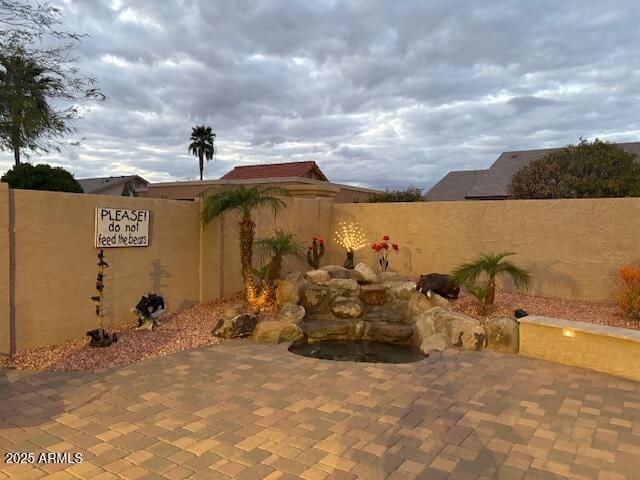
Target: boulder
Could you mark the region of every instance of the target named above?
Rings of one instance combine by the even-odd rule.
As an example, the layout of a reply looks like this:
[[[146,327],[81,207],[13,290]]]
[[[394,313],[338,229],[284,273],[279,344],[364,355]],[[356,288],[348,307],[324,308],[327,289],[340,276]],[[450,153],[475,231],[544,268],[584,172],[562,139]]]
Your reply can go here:
[[[386,302],[386,292],[387,288],[383,285],[379,284],[374,284],[372,285],[365,285],[361,286],[360,295],[360,299],[367,305],[377,306],[382,305]]]
[[[305,321],[302,325],[302,329],[309,339],[315,340],[336,339],[343,339],[349,336],[351,328],[351,323],[343,320],[316,320],[312,321]]]
[[[276,281],[276,300],[278,305],[282,305],[286,303],[299,303],[300,299],[300,295],[299,293],[303,280],[301,272],[291,272],[280,279]]]
[[[372,283],[377,281],[377,276],[375,272],[369,266],[362,262],[359,262],[354,268],[353,272],[351,273],[359,277],[355,280]]]
[[[277,316],[277,320],[284,323],[294,324],[298,324],[304,319],[306,312],[304,307],[300,305],[293,303],[285,303],[282,307]]]
[[[267,343],[279,343],[283,341],[296,341],[304,336],[301,329],[295,324],[289,323],[285,323],[278,321],[264,321],[257,324],[253,334],[253,339],[258,342]]]
[[[432,292],[430,296],[428,296],[414,290],[410,295],[407,305],[407,316],[411,319],[415,319],[421,314],[435,307],[439,307],[443,309],[449,309],[449,304],[447,300]]]
[[[341,318],[357,318],[361,317],[364,311],[364,304],[357,298],[338,296],[331,301],[331,310],[336,317]]]
[[[331,277],[328,271],[320,269],[315,270],[310,270],[305,273],[305,278],[311,282],[315,284],[325,284],[330,281]]]
[[[300,304],[308,311],[318,312],[319,313],[328,312],[330,307],[329,303],[330,297],[330,292],[328,287],[319,285],[309,284],[302,287],[300,291]]]
[[[392,322],[372,322],[367,324],[365,330],[365,336],[374,341],[388,343],[400,342],[408,340],[414,334],[413,329],[410,325]]]
[[[333,265],[326,266],[320,267],[321,270],[325,270],[330,274],[331,278],[338,279],[350,279],[350,270],[347,269],[341,266]]]
[[[509,353],[518,353],[519,349],[519,325],[517,321],[513,319],[505,317],[493,318],[488,320],[486,325],[487,333],[487,348],[500,352]]]
[[[385,303],[384,305],[376,306],[367,306],[363,315],[363,320],[371,321],[406,322],[406,306],[403,302],[397,301],[392,303]]]
[[[481,350],[485,348],[487,335],[485,330],[476,319],[459,314],[453,314],[450,312],[436,313],[436,318],[446,321],[444,323],[449,345],[461,348],[467,350]],[[434,323],[438,324],[437,319]],[[436,332],[438,330],[436,324]]]
[[[432,351],[442,351],[446,349],[447,345],[447,339],[445,334],[439,333],[424,337],[420,345],[420,348],[424,354],[428,354]]]
[[[396,272],[388,271],[386,272],[382,272],[377,274],[377,282],[381,283],[392,282],[405,282],[409,281],[409,276]]]
[[[416,292],[416,287],[415,283],[407,281],[394,281],[390,282],[385,282],[384,284],[387,288],[388,295],[390,299],[399,299],[406,300],[410,299],[412,295]]]
[[[240,314],[245,310],[245,304],[240,302],[225,304],[222,309],[222,318],[226,320],[235,317]]]
[[[340,279],[334,278],[330,280],[328,285],[331,289],[338,290],[352,291],[353,292],[359,291],[360,287],[356,280],[350,279]]]
[[[419,339],[421,340],[426,338],[435,334],[434,313],[440,308],[436,307],[428,311],[422,313],[415,317],[415,321],[414,326]]]
[[[219,322],[215,329],[212,332],[214,336],[226,339],[244,337],[250,336],[256,327],[257,320],[256,316],[248,314],[242,314],[234,317],[225,319],[221,322]]]

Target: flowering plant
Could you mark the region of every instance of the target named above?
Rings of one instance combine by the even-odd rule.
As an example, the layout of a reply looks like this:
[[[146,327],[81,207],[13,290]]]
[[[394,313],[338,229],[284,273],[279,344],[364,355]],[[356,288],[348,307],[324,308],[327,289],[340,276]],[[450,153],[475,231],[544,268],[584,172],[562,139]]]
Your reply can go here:
[[[309,266],[315,269],[318,269],[320,264],[320,258],[323,256],[325,248],[324,245],[324,239],[320,237],[316,237],[314,236],[312,240],[312,245],[308,246],[307,259]]]
[[[389,264],[389,260],[388,259],[391,252],[400,250],[398,244],[393,243],[389,244],[390,238],[388,235],[384,235],[380,243],[373,243],[371,247],[373,251],[378,254],[378,261],[383,272],[386,272]]]
[[[619,285],[620,289],[617,299],[618,304],[626,317],[631,320],[640,321],[640,263],[632,265],[625,265],[618,271]]]

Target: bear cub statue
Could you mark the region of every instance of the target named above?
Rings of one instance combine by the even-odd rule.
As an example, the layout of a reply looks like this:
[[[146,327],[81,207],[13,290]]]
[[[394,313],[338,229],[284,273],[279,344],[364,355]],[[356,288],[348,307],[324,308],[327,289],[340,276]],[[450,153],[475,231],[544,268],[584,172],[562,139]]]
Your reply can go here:
[[[436,273],[432,273],[425,275],[421,275],[415,289],[431,298],[431,291],[445,298],[452,299],[458,299],[460,288],[456,281],[451,277],[449,275]]]
[[[150,293],[147,295],[142,297],[134,308],[130,310],[138,316],[138,326],[135,330],[151,330],[161,324],[158,319],[162,314],[164,312],[165,306],[163,297],[156,294]]]

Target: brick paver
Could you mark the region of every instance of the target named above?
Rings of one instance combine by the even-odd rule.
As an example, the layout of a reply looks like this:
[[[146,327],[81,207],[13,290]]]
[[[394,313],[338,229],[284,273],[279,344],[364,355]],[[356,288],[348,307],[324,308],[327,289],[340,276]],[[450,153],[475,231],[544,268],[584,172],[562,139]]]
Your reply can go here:
[[[440,357],[413,364],[391,365],[322,361],[291,355],[284,346],[266,346],[244,341],[235,341],[107,371],[38,373],[0,370],[0,452],[29,452],[82,453],[84,463],[0,465],[0,478],[163,478],[258,479],[262,478],[345,479],[543,479],[570,478],[597,479],[640,479],[640,383],[611,376],[517,356],[483,352],[447,351]]]

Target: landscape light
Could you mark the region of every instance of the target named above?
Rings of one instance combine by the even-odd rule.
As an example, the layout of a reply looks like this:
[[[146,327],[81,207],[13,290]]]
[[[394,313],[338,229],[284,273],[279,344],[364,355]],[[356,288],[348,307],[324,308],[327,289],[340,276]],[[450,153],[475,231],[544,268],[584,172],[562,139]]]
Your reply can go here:
[[[562,332],[562,336],[565,337],[572,338],[576,335],[575,334],[574,330],[570,329],[563,329]]]

